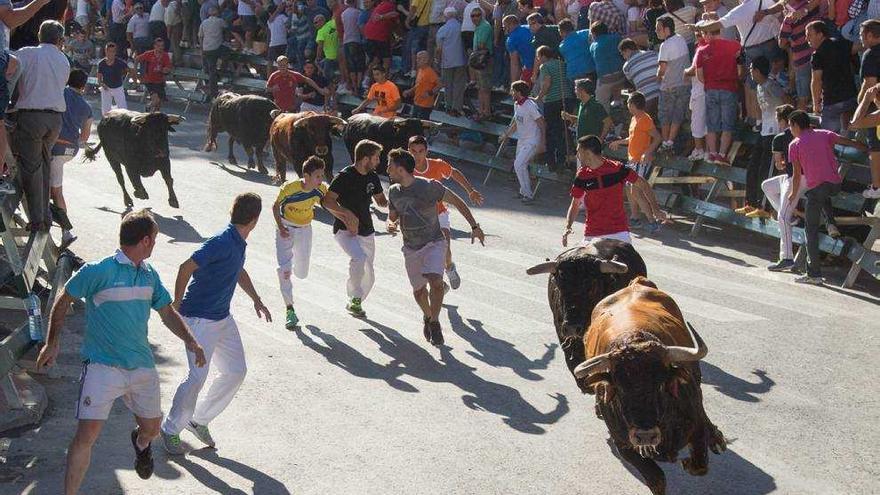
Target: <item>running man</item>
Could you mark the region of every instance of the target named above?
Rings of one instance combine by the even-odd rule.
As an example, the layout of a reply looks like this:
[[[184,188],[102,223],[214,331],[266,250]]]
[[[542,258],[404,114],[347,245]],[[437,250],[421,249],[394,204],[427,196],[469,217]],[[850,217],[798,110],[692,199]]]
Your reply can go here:
[[[438,181],[414,176],[415,160],[412,154],[400,148],[391,151],[388,156],[388,175],[394,183],[389,189],[389,212],[387,228],[394,235],[399,229],[402,235],[406,271],[414,292],[414,298],[423,312],[423,335],[431,345],[440,346],[444,343],[439,317],[444,295],[443,274],[447,249],[447,244],[440,226],[437,204],[442,201],[450,203],[465,217],[471,227],[471,243],[477,238],[484,246],[484,234],[464,201]]]
[[[457,169],[444,160],[437,158],[427,158],[428,147],[426,139],[422,136],[412,136],[408,142],[408,150],[413,156],[416,162],[414,176],[440,181],[453,180],[467,192],[469,200],[476,206],[481,206],[483,202],[483,197],[480,192],[476,190],[465,176]],[[440,227],[446,240],[447,250],[445,260],[445,272],[452,289],[459,288],[461,281],[455,265],[452,260],[451,245],[451,228],[449,212],[441,200],[437,205]]]
[[[373,265],[375,254],[374,228],[369,207],[374,200],[379,207],[386,207],[388,203],[383,191],[380,179],[375,171],[379,164],[382,146],[374,141],[364,139],[355,145],[355,163],[343,169],[333,180],[324,198],[323,206],[336,217],[333,228],[335,240],[350,258],[347,292],[349,300],[346,308],[349,313],[358,318],[367,317],[361,305],[368,295],[375,281],[375,277]]]
[[[291,273],[299,279],[304,279],[308,276],[312,243],[312,232],[311,223],[314,217],[314,208],[322,202],[328,190],[327,184],[323,182],[325,167],[325,162],[317,156],[310,156],[303,164],[303,178],[285,183],[280,189],[278,197],[273,206],[273,213],[277,227],[275,235],[276,251],[280,288],[286,307],[286,329],[295,329],[299,321],[293,306],[293,289],[291,281]]]
[[[236,322],[230,313],[230,305],[236,286],[240,286],[252,300],[257,316],[271,322],[270,314],[258,295],[244,266],[247,237],[256,226],[261,210],[261,197],[254,193],[243,193],[235,198],[232,209],[230,223],[223,231],[204,242],[180,267],[176,279],[174,304],[203,348],[207,366],[197,366],[193,354],[188,352],[189,373],[176,391],[170,411],[162,424],[161,431],[166,452],[173,455],[184,455],[179,434],[185,429],[190,430],[205,446],[216,447],[208,427],[209,423],[229,405],[244,379],[246,372],[245,355]],[[207,378],[212,361],[218,373],[206,395],[199,400],[199,394]]]
[[[92,447],[97,439],[116,399],[121,397],[134,415],[138,426],[131,433],[131,442],[136,454],[135,469],[141,480],[150,478],[154,470],[150,443],[159,433],[162,414],[160,403],[160,381],[147,337],[150,308],[158,312],[164,325],[183,341],[195,367],[203,367],[206,362],[205,353],[181,317],[171,304],[171,297],[161,282],[158,274],[145,260],[151,256],[160,229],[148,209],[129,213],[122,220],[119,234],[120,246],[114,255],[85,265],[67,282],[64,292],[54,303],[50,316],[46,342],[37,359],[39,368],[53,365],[59,353],[60,336],[68,309],[75,299],[86,299],[86,327],[82,349],[83,368],[76,412],[78,424],[76,433],[68,449],[65,482],[65,495],[77,495],[90,463]]]
[[[584,236],[583,243],[602,238],[617,239],[628,243],[632,243],[624,203],[624,183],[631,184],[634,189],[644,195],[656,215],[662,215],[650,185],[632,169],[602,156],[602,142],[596,135],[588,135],[577,139],[577,156],[579,167],[570,192],[572,198],[566,217],[566,227],[562,236],[562,246],[568,246],[568,237],[572,232],[572,225],[576,218],[582,202],[586,212]]]

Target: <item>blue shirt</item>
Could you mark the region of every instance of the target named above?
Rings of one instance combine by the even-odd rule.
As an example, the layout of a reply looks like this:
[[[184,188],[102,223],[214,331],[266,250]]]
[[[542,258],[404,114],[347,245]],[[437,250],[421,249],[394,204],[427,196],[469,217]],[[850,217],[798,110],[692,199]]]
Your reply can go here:
[[[566,64],[566,77],[570,80],[574,80],[585,76],[589,73],[597,70],[591,53],[589,49],[590,45],[590,35],[589,30],[583,30],[571,33],[563,39],[559,47],[559,50]]]
[[[121,250],[114,255],[97,262],[85,264],[67,283],[65,289],[71,297],[86,300],[86,330],[81,351],[82,358],[90,362],[127,369],[155,367],[152,351],[147,340],[148,322],[150,309],[160,309],[171,303],[171,297],[161,282],[158,273],[145,262],[136,267]]]
[[[183,316],[215,320],[222,320],[229,316],[230,303],[236,287],[239,275],[244,265],[246,243],[233,224],[229,224],[225,230],[205,241],[199,249],[195,251],[191,257],[198,267],[193,274],[180,305],[180,312]]]
[[[66,109],[62,117],[62,126],[58,138],[67,142],[65,143],[56,142],[52,150],[52,156],[64,155],[66,151],[71,156],[75,155],[78,149],[82,129],[86,121],[92,117],[92,111],[90,106],[85,100],[77,91],[70,87],[64,88],[64,94],[66,105]]]
[[[536,49],[532,44],[532,37],[534,37],[526,25],[520,25],[509,34],[506,41],[506,48],[509,53],[518,52],[523,68],[530,69],[533,67]]]
[[[595,64],[598,77],[601,77],[621,71],[624,61],[618,50],[618,45],[622,39],[621,35],[616,33],[600,35],[590,46],[590,50]]]

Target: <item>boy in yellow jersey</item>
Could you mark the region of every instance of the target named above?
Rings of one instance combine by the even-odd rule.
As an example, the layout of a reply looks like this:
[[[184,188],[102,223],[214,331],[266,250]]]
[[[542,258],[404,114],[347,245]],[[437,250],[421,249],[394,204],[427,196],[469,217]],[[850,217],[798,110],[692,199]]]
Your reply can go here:
[[[294,329],[299,321],[293,306],[291,273],[301,280],[308,276],[312,239],[311,221],[314,217],[314,208],[321,203],[328,189],[327,184],[323,182],[325,164],[323,160],[315,156],[311,156],[303,163],[303,178],[285,183],[281,188],[273,209],[273,214],[277,225],[276,236],[276,254],[278,265],[278,274],[282,296],[286,305],[286,329]]]

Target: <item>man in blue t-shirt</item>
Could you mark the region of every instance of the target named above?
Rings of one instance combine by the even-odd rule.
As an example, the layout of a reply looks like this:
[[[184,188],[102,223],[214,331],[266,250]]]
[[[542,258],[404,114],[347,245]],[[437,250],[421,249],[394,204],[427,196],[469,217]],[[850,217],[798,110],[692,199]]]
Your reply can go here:
[[[172,455],[184,454],[179,435],[185,429],[190,430],[200,441],[213,448],[215,444],[207,425],[228,406],[242,383],[246,373],[245,355],[236,323],[230,313],[230,304],[237,284],[252,298],[257,315],[271,322],[271,316],[258,295],[244,266],[246,244],[245,240],[256,225],[261,211],[261,197],[253,193],[245,193],[236,197],[232,209],[230,223],[225,230],[204,242],[180,268],[176,279],[174,306],[178,308],[186,323],[192,328],[196,339],[204,349],[208,364],[214,363],[219,372],[207,394],[200,401],[198,396],[208,376],[209,367],[196,367],[193,354],[188,353],[189,373],[176,391],[171,409],[161,427],[165,449]]]
[[[64,493],[77,493],[89,466],[92,447],[97,439],[116,399],[122,396],[127,406],[135,415],[138,426],[131,433],[131,441],[136,454],[135,469],[140,478],[147,479],[153,474],[153,464],[150,443],[159,433],[162,415],[160,404],[160,382],[147,334],[150,309],[158,312],[164,325],[183,341],[197,368],[206,364],[204,351],[171,303],[171,299],[158,274],[145,260],[151,256],[159,229],[149,210],[128,213],[122,220],[119,234],[120,246],[115,255],[84,265],[67,283],[64,291],[52,307],[45,345],[37,358],[38,368],[54,365],[59,352],[61,332],[68,309],[76,299],[86,301],[86,327],[81,351],[83,366],[76,415],[79,421],[76,433],[68,449]]]
[[[590,35],[589,30],[574,31],[574,25],[571,20],[565,19],[559,22],[558,27],[562,40],[559,47],[559,51],[566,65],[566,77],[570,84],[579,79],[586,78],[593,78],[596,71],[596,66],[589,48],[590,46]]]
[[[50,196],[59,209],[53,212],[62,228],[62,248],[67,246],[77,238],[72,233],[72,226],[67,215],[67,206],[62,190],[64,165],[72,159],[78,152],[80,143],[84,143],[89,138],[92,121],[92,112],[90,106],[83,97],[88,77],[86,73],[79,69],[75,69],[70,72],[67,86],[64,91],[66,109],[62,117],[62,126],[57,140],[51,151],[52,159],[50,163]]]
[[[514,15],[508,15],[502,21],[504,30],[507,35],[506,44],[506,49],[510,55],[511,73],[511,81],[522,80],[531,85],[536,48],[532,44],[533,35],[527,26],[519,24],[519,19]],[[514,77],[519,73],[519,77]]]

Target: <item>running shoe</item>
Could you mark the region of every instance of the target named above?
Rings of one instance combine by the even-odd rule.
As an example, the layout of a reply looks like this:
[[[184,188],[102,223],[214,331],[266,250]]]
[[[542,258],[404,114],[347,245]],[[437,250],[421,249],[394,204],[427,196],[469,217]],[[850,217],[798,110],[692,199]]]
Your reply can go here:
[[[361,305],[362,303],[361,298],[351,298],[351,302],[346,305],[346,310],[353,316],[359,318],[363,318],[367,316]]]
[[[63,230],[62,233],[60,249],[66,248],[75,241],[79,238],[69,230]]]
[[[652,221],[645,224],[645,229],[649,234],[653,234],[659,231],[661,227],[660,223],[656,221]]]
[[[792,259],[781,259],[775,263],[768,266],[767,269],[772,272],[778,272],[789,271],[794,268],[795,264]]]
[[[641,219],[636,217],[631,217],[628,221],[630,229],[634,230],[643,228],[643,223]]]
[[[521,200],[522,204],[526,205],[530,205],[534,204],[535,200],[534,197],[523,197]]]
[[[173,455],[182,455],[186,453],[181,443],[180,434],[169,434],[162,430],[161,433],[162,438],[164,447],[167,453]]]
[[[286,327],[288,330],[292,330],[296,328],[298,324],[299,319],[293,307],[291,307],[286,309]]]
[[[135,470],[140,478],[145,480],[150,478],[153,474],[154,464],[151,451],[151,445],[148,445],[145,449],[141,450],[137,447],[138,427],[131,431],[131,441],[136,454],[135,465]]]
[[[836,239],[840,237],[842,235],[841,234],[837,226],[833,224],[829,223],[826,228],[827,228],[827,232],[829,236]]]
[[[430,343],[435,346],[442,346],[444,343],[444,339],[441,327],[439,322],[429,322],[430,330]]]
[[[880,188],[870,186],[862,192],[862,196],[867,199],[880,199]]]
[[[460,276],[457,271],[456,266],[453,262],[446,270],[446,275],[449,281],[449,283],[452,289],[459,289],[461,282]]]
[[[688,160],[693,162],[703,160],[706,158],[706,154],[704,150],[695,148],[688,157]]]
[[[825,280],[823,277],[806,275],[796,278],[795,281],[796,283],[813,285],[820,286],[824,284]]]
[[[207,425],[200,425],[190,420],[186,427],[186,429],[193,433],[201,442],[210,447],[215,448],[215,442],[212,437],[208,428]]]

